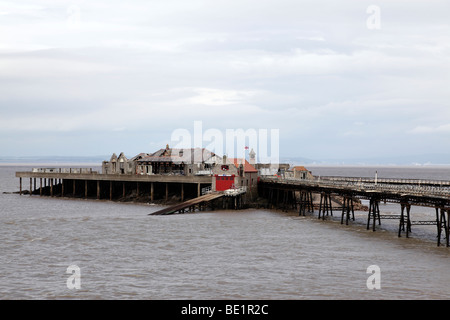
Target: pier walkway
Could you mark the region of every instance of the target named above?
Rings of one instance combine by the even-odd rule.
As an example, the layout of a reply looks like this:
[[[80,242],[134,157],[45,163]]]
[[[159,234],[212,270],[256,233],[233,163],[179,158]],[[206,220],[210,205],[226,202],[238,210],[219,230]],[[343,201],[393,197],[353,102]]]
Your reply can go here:
[[[210,191],[210,188],[206,193],[199,197],[185,201],[185,202],[168,207],[149,214],[150,215],[164,215],[177,213],[194,212],[197,207],[199,211],[205,210],[208,205],[213,208],[215,207],[210,205],[213,201],[222,198],[228,198],[230,203],[226,207],[224,203],[222,205],[223,209],[224,207],[236,209],[240,209],[242,206],[242,195],[246,193],[246,187],[239,188],[235,188],[222,191]]]
[[[258,190],[260,196],[266,198],[273,207],[284,209],[297,209],[300,215],[305,215],[305,211],[314,213],[313,194],[320,194],[319,212],[318,217],[323,219],[327,216],[333,216],[333,209],[332,200],[338,198],[342,204],[341,209],[341,223],[348,224],[349,220],[354,220],[354,201],[363,199],[369,201],[367,220],[367,229],[376,230],[376,224],[380,225],[382,219],[395,219],[399,220],[398,236],[405,232],[407,238],[411,232],[411,225],[435,225],[437,230],[437,243],[439,247],[443,236],[446,240],[446,245],[450,247],[450,181],[442,181],[395,179],[379,179],[340,177],[330,177],[308,180],[274,177],[261,177]],[[411,209],[413,205],[434,208],[437,215],[430,220],[411,220]],[[380,215],[379,202],[399,203],[401,211],[398,215]]]
[[[200,212],[204,206],[209,202],[222,197],[225,195],[223,192],[212,193],[208,194],[192,199],[186,201],[180,204],[173,205],[149,214],[150,215],[164,215],[178,213],[192,212],[195,211],[196,205],[199,209]]]

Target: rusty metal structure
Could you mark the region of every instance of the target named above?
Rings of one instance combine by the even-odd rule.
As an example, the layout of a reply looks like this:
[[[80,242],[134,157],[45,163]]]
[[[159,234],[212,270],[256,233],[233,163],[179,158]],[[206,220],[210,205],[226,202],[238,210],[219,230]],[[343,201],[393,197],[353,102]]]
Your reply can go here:
[[[317,178],[309,180],[275,177],[261,178],[258,186],[259,196],[266,198],[271,206],[285,210],[296,208],[300,216],[313,211],[318,208],[318,219],[324,219],[328,216],[333,216],[333,198],[340,197],[341,224],[354,220],[354,201],[363,199],[369,202],[367,217],[367,229],[376,231],[376,225],[380,225],[382,219],[395,219],[399,221],[398,234],[400,238],[403,232],[409,238],[412,225],[435,225],[437,230],[437,245],[440,246],[443,238],[446,246],[450,246],[449,236],[450,230],[450,181],[413,180],[401,179],[366,179],[347,177],[335,177]],[[411,206],[419,206],[435,208],[436,216],[429,220],[412,220],[411,215]],[[380,214],[380,202],[400,204],[401,212],[397,215]],[[313,194],[320,195],[320,200],[318,206],[312,203]]]

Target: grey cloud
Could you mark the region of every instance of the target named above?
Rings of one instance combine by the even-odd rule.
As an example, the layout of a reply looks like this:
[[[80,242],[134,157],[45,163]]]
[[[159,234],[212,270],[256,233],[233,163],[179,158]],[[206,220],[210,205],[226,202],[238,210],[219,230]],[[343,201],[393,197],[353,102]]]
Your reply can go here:
[[[103,143],[109,132],[120,145],[133,140],[129,148],[138,151],[141,137],[144,150],[153,141],[169,139],[171,130],[181,127],[190,128],[194,120],[203,120],[207,126],[221,128],[280,128],[283,149],[315,159],[314,154],[367,152],[368,146],[376,146],[387,153],[399,150],[398,146],[414,143],[419,150],[440,149],[429,137],[436,133],[448,138],[449,101],[450,29],[446,15],[450,6],[444,1],[385,1],[378,3],[381,10],[381,30],[369,30],[366,25],[368,1],[293,1],[180,1],[74,1],[69,4],[56,1],[38,1],[6,2],[6,9],[1,9],[0,60],[0,129],[3,133],[34,134],[33,145],[49,140],[60,143],[55,152],[97,152],[100,147],[106,155],[115,150],[113,142]],[[78,136],[90,140],[91,147],[63,147]],[[79,9],[78,25],[69,24],[71,5]],[[3,139],[0,146],[8,153],[21,151]],[[342,148],[347,138],[359,148]],[[446,143],[444,137],[435,141]]]

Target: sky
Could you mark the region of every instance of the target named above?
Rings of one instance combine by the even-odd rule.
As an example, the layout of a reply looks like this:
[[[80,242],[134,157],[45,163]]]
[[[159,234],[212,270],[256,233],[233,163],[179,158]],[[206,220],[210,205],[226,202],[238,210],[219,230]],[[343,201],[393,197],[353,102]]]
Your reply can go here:
[[[141,0],[120,1],[116,0],[66,1],[37,0],[29,1],[0,1],[0,156],[96,156],[124,152],[128,158],[142,152],[153,152],[168,145],[174,146],[173,134],[178,128],[194,133],[195,123],[201,123],[203,131],[252,130],[258,132],[278,130],[279,157],[302,157],[310,159],[346,159],[407,157],[411,155],[450,154],[450,4],[449,0],[318,0],[314,1],[292,0],[167,0],[163,1]]]

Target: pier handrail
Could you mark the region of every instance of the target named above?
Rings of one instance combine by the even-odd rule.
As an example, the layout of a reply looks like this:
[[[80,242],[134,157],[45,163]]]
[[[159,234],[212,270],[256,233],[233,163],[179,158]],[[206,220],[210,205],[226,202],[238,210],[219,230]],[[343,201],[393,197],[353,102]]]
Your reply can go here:
[[[224,194],[225,193],[227,195],[235,195],[245,193],[247,192],[247,187],[245,186],[240,186],[242,187],[233,188],[225,190]]]
[[[450,197],[450,186],[435,184],[431,185],[415,184],[416,183],[408,184],[405,183],[401,184],[386,183],[364,182],[361,180],[350,181],[347,179],[341,180],[337,178],[335,179],[312,179],[314,180],[301,179],[290,177],[264,177],[263,180],[273,181],[278,181],[287,184],[301,184],[308,186],[328,187],[332,188],[335,187],[353,189],[353,190],[387,192],[406,193],[412,195],[417,195],[421,196],[425,195],[429,196]]]
[[[450,186],[450,180],[434,180],[426,179],[428,180],[420,179],[415,179],[393,178],[380,178],[356,177],[347,177],[325,176],[319,176],[314,178],[316,180],[344,181],[353,182],[362,182],[375,183],[375,182],[379,183],[406,184],[429,185],[435,185],[446,186],[444,185]]]
[[[201,193],[203,195],[210,193],[211,193],[212,189],[211,190],[211,186],[207,187],[202,188]]]
[[[32,168],[32,172],[35,173],[60,173],[79,174],[96,174],[99,172],[93,170],[92,168]]]

